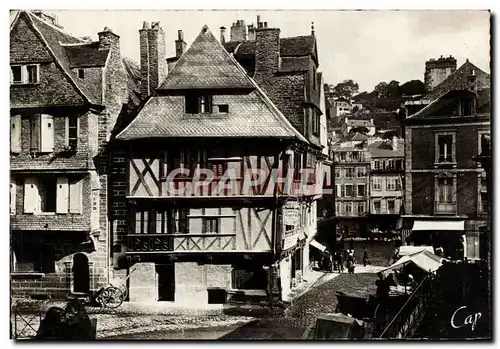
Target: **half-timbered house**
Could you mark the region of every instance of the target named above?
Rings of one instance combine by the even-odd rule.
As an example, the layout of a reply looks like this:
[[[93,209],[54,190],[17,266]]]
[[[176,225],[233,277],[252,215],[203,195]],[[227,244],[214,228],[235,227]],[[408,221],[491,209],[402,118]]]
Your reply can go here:
[[[241,302],[253,301],[266,302],[286,299],[292,285],[308,264],[308,256],[300,252],[307,239],[308,227],[314,224],[311,198],[319,196],[316,162],[310,164],[306,154],[311,144],[291,123],[264,92],[205,26],[186,52],[180,56],[168,74],[160,64],[166,61],[163,40],[163,32],[157,22],[151,27],[146,23],[141,32],[141,68],[143,76],[156,76],[150,87],[156,90],[133,121],[115,139],[128,154],[119,163],[127,163],[127,189],[114,196],[115,203],[126,206],[126,214],[112,216],[113,226],[123,224],[129,228],[119,234],[131,269],[129,288],[131,301],[170,301],[183,304]],[[308,165],[311,171],[301,172]]]

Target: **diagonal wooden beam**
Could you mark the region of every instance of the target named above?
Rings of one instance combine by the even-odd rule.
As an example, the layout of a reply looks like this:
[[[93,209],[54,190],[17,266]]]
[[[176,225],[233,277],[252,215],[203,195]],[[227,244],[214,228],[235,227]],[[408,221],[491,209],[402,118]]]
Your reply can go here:
[[[138,180],[135,185],[131,192],[131,196],[132,194],[133,196],[138,189],[141,183],[143,184],[146,190],[150,196],[154,196],[144,179],[144,174],[147,173],[147,169],[143,172],[139,170],[139,169],[135,163],[134,159],[132,159],[131,163],[134,170],[138,176]]]
[[[260,230],[252,246],[252,248],[254,248],[259,240],[263,232],[264,232],[264,235],[269,244],[271,244],[271,243],[268,237],[267,237],[265,224],[266,224],[270,216],[272,211],[270,210],[264,220],[261,220],[261,219],[255,208],[252,208],[252,209],[258,220],[261,224]]]

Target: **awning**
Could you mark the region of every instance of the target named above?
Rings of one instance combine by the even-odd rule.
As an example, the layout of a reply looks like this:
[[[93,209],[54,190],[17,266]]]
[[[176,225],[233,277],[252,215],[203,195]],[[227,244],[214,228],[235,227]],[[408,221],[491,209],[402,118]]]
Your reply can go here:
[[[432,253],[434,253],[434,248],[431,246],[400,246],[399,249],[399,255],[402,256],[410,255],[426,250]]]
[[[457,221],[432,220],[426,221],[422,220],[415,220],[412,231],[465,231],[465,220]]]
[[[395,270],[398,270],[411,263],[415,265],[421,269],[427,272],[433,272],[440,268],[444,259],[426,250],[421,251],[410,255],[402,256],[399,260],[389,267],[380,272],[383,276],[385,278],[391,273]]]
[[[327,247],[326,247],[315,240],[311,240],[310,243],[310,245],[314,247],[324,253],[328,253],[327,251]]]

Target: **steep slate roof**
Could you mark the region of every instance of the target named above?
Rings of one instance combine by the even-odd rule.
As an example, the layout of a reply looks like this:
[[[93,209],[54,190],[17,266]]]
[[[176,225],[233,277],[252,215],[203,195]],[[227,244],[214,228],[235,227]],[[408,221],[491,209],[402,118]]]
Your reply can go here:
[[[227,89],[238,88],[254,88],[247,75],[235,65],[232,58],[217,40],[207,26],[204,26],[200,33],[186,52],[181,56],[172,70],[159,88],[159,90],[186,89],[218,89],[223,88]]]
[[[19,19],[22,14],[26,14],[28,21],[40,35],[43,41],[49,50],[53,54],[56,61],[80,94],[91,104],[99,105],[100,101],[94,96],[90,89],[86,86],[86,82],[77,78],[70,68],[71,64],[65,49],[61,44],[70,44],[85,43],[82,39],[77,38],[50,24],[42,20],[35,15],[27,11],[22,11],[18,17]],[[11,27],[16,24],[13,23]]]
[[[307,57],[285,57],[281,59],[281,64],[279,72],[293,72],[308,71],[309,69],[309,58]],[[319,76],[318,79],[319,81]]]
[[[129,104],[134,107],[139,106],[142,100],[140,88],[141,84],[140,85],[141,79],[141,74],[140,67],[134,61],[126,57],[121,58],[127,74],[127,83],[129,100]]]
[[[179,100],[180,96],[171,96],[155,95],[148,101],[138,115],[116,138],[124,140],[176,137],[263,137],[295,138],[307,143],[306,139],[297,131],[259,87],[245,72],[235,59],[229,55],[206,26],[205,26],[193,43],[194,49],[189,48],[169,74],[162,86],[165,90],[184,90],[193,87],[185,83],[191,81],[203,88],[228,88],[224,81],[232,84],[233,88],[252,88],[254,91],[232,97],[237,99],[228,114],[184,115],[184,105]],[[213,80],[201,67],[210,67],[219,79]],[[228,72],[230,79],[226,80],[224,75],[217,75],[221,72]],[[194,69],[190,69],[189,62],[194,62]],[[221,69],[216,71],[216,64],[221,65]],[[201,61],[204,65],[197,64]],[[204,79],[209,79],[205,84]]]
[[[424,99],[433,100],[443,95],[451,90],[465,90],[469,89],[468,77],[474,72],[476,74],[477,88],[478,91],[482,89],[490,87],[490,75],[486,73],[476,66],[467,60],[464,64],[434,88]]]
[[[352,141],[364,141],[368,140],[368,136],[362,134],[358,132],[357,132],[349,139],[347,140]]]
[[[397,149],[393,150],[391,143],[388,141],[377,141],[373,143],[368,145],[369,152],[372,158],[381,158],[400,157],[404,157],[404,139],[397,139]]]
[[[89,43],[80,45],[63,45],[67,56],[70,63],[70,68],[98,67],[104,67],[109,54],[110,49],[104,50],[99,50],[99,42],[93,42]]]

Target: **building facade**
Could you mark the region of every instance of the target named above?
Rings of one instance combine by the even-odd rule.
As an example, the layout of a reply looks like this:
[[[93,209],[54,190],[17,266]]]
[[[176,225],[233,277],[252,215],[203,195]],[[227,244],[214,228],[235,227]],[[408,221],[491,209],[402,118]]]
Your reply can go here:
[[[334,163],[335,183],[335,214],[337,218],[337,231],[342,234],[347,235],[365,235],[367,232],[367,221],[369,210],[369,180],[370,158],[369,150],[366,141],[359,142],[342,142],[334,145],[332,148]]]
[[[314,99],[304,107],[310,117],[295,115],[295,104],[288,101],[287,108],[283,107],[277,84],[287,83],[291,86],[299,80],[304,91],[304,78],[312,78],[307,70],[290,77],[278,74],[279,66],[279,29],[270,28],[259,22],[253,47],[249,49],[253,63],[231,51],[231,43],[221,44],[206,26],[168,73],[162,76],[159,66],[163,60],[150,58],[164,56],[164,36],[160,24],[146,25],[141,32],[141,73],[144,80],[152,75],[160,78],[150,82],[153,94],[135,118],[116,138],[117,148],[124,158],[115,157],[116,172],[123,173],[124,182],[114,181],[113,205],[124,207],[123,213],[112,215],[112,226],[116,228],[116,275],[130,273],[130,301],[167,301],[179,304],[243,302],[273,302],[287,299],[293,287],[309,270],[308,245],[316,231],[316,202],[321,196],[314,174],[301,183],[300,170],[307,169],[316,174],[321,170],[323,158],[320,140],[320,110],[315,109]],[[195,176],[209,170],[214,175],[209,179]],[[127,265],[120,267],[120,256],[126,256]],[[289,177],[290,183],[273,184]]]
[[[120,53],[119,37],[108,28],[98,33],[99,41],[78,38],[65,32],[52,17],[40,12],[19,11],[10,28],[10,146],[10,186],[11,266],[12,294],[39,297],[64,297],[70,294],[87,294],[108,282],[109,259],[108,206],[108,174],[106,145],[120,115],[127,112],[129,101],[128,74]]]
[[[404,174],[404,140],[394,137],[389,140],[376,141],[369,145],[369,149],[371,162],[370,169],[370,221],[371,229],[375,231],[381,231],[396,230],[403,202]]]
[[[446,255],[456,259],[479,259],[485,251],[484,245],[487,234],[487,207],[486,174],[474,158],[481,153],[482,140],[489,136],[491,100],[490,95],[490,76],[475,66],[467,60],[460,68],[447,77],[424,98],[431,102],[425,107],[407,118],[405,122],[406,141],[405,178],[405,217],[408,240],[423,244],[442,245]]]

